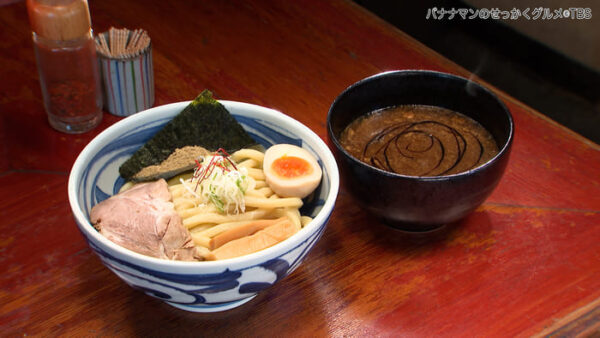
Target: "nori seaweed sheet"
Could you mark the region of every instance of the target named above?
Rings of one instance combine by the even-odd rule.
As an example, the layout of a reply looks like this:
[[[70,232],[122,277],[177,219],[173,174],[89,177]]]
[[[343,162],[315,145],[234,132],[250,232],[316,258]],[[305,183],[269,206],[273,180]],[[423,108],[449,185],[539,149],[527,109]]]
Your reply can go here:
[[[218,101],[212,98],[212,92],[205,90],[168,123],[145,144],[133,154],[131,158],[121,165],[119,169],[120,174],[124,179],[129,179],[144,167],[161,163],[176,149],[189,145],[201,146],[212,151],[222,148],[231,153],[236,150],[257,144],[243,128]]]

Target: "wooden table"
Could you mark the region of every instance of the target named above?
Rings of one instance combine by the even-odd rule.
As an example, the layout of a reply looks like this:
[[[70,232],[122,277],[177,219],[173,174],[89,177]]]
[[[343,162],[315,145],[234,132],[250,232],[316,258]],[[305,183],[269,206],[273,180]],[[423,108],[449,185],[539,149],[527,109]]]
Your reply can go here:
[[[515,335],[599,333],[600,318],[600,148],[496,89],[514,115],[516,130],[512,155],[506,174],[495,192],[477,211],[445,231],[429,236],[397,235],[355,205],[343,184],[326,232],[302,265],[291,275],[245,305],[227,312],[208,314],[186,313],[130,288],[99,262],[76,229],[67,198],[67,179],[72,162],[89,140],[120,118],[105,113],[101,127],[82,135],[66,135],[50,129],[43,108],[24,0],[0,7],[0,267],[0,331],[2,335],[54,335],[285,336],[510,336]],[[95,32],[106,31],[110,26],[147,29],[153,41],[156,105],[192,99],[204,88],[212,89],[217,98],[249,102],[280,110],[301,121],[326,140],[326,115],[331,102],[345,87],[366,76],[392,69],[434,69],[468,76],[472,75],[355,4],[345,1],[128,1],[106,0],[89,2]]]

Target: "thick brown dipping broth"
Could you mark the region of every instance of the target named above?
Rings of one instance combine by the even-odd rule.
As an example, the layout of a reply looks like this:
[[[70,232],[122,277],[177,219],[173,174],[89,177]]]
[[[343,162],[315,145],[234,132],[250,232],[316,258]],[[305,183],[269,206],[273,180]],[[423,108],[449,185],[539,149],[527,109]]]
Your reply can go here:
[[[351,155],[364,162],[380,169],[399,174],[413,176],[440,176],[456,174],[475,168],[487,162],[499,152],[498,147],[492,135],[476,121],[462,114],[440,107],[420,105],[402,105],[374,111],[353,121],[342,133],[340,139],[341,144]]]

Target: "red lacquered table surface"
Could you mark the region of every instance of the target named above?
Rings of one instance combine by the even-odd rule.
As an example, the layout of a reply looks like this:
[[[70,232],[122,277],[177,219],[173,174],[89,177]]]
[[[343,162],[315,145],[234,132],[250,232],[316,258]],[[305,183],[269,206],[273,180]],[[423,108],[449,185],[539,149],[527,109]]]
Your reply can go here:
[[[67,181],[70,167],[83,147],[102,130],[120,119],[105,113],[101,127],[83,135],[66,135],[50,129],[43,108],[24,0],[0,7],[0,283],[0,333],[8,335],[184,335],[415,336],[500,336],[548,334],[567,335],[597,333],[600,326],[600,147],[551,121],[502,92],[496,91],[512,112],[516,126],[514,146],[506,174],[492,196],[473,214],[443,231],[430,237],[395,234],[353,203],[344,183],[326,232],[302,265],[291,275],[240,308],[216,314],[186,313],[130,288],[101,264],[78,232],[68,204]],[[326,140],[325,116],[332,101],[345,87],[366,76],[390,69],[434,69],[471,77],[469,73],[353,3],[342,1],[130,1],[102,0],[89,3],[95,32],[103,32],[111,26],[147,29],[153,42],[156,97],[156,105],[192,99],[205,88],[212,90],[217,98],[248,102],[280,110],[301,121]]]

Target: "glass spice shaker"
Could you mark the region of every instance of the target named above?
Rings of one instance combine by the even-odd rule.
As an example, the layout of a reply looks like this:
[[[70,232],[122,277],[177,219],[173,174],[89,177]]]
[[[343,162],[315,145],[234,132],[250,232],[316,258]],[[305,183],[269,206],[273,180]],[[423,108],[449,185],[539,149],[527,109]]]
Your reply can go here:
[[[102,120],[102,97],[95,45],[91,28],[91,23],[87,0],[27,0],[27,5],[32,31],[35,52],[44,104],[50,125],[61,132],[70,133],[82,133],[90,130],[97,126]]]

